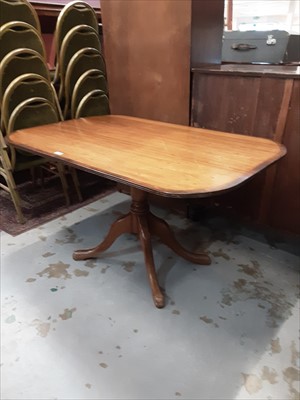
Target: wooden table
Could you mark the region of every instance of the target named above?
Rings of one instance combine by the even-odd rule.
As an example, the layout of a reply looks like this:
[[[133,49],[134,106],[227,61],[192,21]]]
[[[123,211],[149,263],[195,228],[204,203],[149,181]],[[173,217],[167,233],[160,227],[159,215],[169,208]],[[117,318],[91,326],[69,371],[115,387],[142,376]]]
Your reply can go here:
[[[76,260],[93,258],[110,247],[117,237],[124,233],[133,233],[138,235],[143,249],[147,272],[155,305],[159,308],[164,307],[164,297],[158,282],[152,253],[151,236],[156,235],[178,255],[193,263],[206,265],[211,263],[210,257],[205,253],[195,254],[183,248],[176,240],[168,224],[150,212],[146,193],[151,192],[162,196],[181,197],[201,197],[222,192],[237,186],[283,156],[286,151],[284,146],[266,139],[182,126],[130,117],[111,115],[110,116],[92,117],[66,121],[55,124],[36,127],[18,131],[10,135],[8,141],[15,147],[57,160],[116,181],[130,185],[131,189],[132,203],[129,213],[114,222],[104,240],[93,248],[75,251],[72,257]]]

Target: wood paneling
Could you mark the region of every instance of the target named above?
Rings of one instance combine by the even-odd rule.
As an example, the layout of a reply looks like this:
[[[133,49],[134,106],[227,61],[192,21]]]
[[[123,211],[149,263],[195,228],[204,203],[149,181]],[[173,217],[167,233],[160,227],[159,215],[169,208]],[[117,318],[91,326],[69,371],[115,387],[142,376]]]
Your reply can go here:
[[[218,198],[217,201],[223,205],[232,206],[241,213],[259,221],[277,228],[291,232],[300,233],[300,156],[299,91],[300,81],[291,77],[286,78],[264,75],[247,76],[214,74],[195,72],[193,78],[191,124],[198,127],[269,138],[284,144],[287,149],[287,155],[275,165],[270,167],[267,171],[257,175],[254,179],[239,189]]]
[[[191,41],[191,65],[196,67],[199,63],[216,64],[220,64],[222,56],[222,41],[224,21],[224,0],[192,0],[192,18]]]
[[[187,125],[189,124],[190,67],[191,0],[181,1],[163,0],[165,1],[139,0],[124,1],[120,0],[101,0],[101,7],[105,52],[107,67],[111,109],[113,114],[122,114],[141,117]]]
[[[299,115],[300,105],[300,80],[294,81],[292,93],[282,142],[288,148],[288,153],[278,164],[277,172],[273,188],[272,199],[270,206],[270,222],[273,226],[300,233],[300,119]]]

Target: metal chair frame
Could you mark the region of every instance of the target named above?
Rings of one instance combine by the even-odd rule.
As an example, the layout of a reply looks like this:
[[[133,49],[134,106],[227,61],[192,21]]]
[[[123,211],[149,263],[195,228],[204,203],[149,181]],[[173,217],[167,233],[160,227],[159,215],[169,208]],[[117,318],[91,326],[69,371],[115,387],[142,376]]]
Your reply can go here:
[[[101,53],[97,50],[93,48],[83,48],[75,53],[71,59],[67,68],[64,82],[62,82],[62,86],[59,98],[59,100],[65,99],[64,112],[63,111],[64,118],[67,118],[70,112],[69,108],[70,108],[71,99],[75,84],[78,80],[87,70],[92,69],[99,69],[106,76],[106,71],[105,62],[103,57]]]
[[[93,90],[85,95],[81,100],[79,104],[75,114],[75,118],[79,118],[93,116],[110,114],[109,101],[107,95],[101,90]]]
[[[21,223],[25,221],[21,208],[21,202],[19,194],[17,192],[16,185],[13,176],[14,172],[20,171],[28,169],[33,170],[37,166],[42,167],[54,174],[59,176],[61,181],[66,204],[70,205],[70,199],[68,193],[68,185],[65,174],[65,167],[62,163],[58,162],[51,163],[50,166],[55,166],[55,169],[49,167],[49,160],[45,158],[28,153],[20,152],[10,145],[5,145],[5,140],[1,132],[1,164],[0,172],[6,181],[7,186],[0,184],[2,188],[10,193],[15,206],[18,218]],[[28,127],[57,122],[61,120],[55,106],[48,100],[41,97],[35,97],[24,100],[16,107],[12,113],[8,124],[7,135],[17,129],[23,129]],[[82,201],[76,170],[71,167],[70,172],[80,201]],[[24,113],[28,112],[28,119],[26,119]],[[47,119],[42,120],[47,114]],[[41,119],[38,118],[41,114]],[[35,111],[36,115],[32,112]]]
[[[82,75],[75,84],[71,98],[71,118],[75,118],[76,111],[81,100],[84,96],[93,90],[97,89],[101,90],[108,96],[107,80],[100,70],[96,69],[91,69],[82,74]]]
[[[59,63],[59,58],[61,47],[63,40],[70,30],[74,27],[78,25],[88,25],[95,29],[96,33],[99,31],[98,26],[98,20],[96,14],[94,10],[90,5],[83,1],[75,0],[65,5],[65,7],[61,11],[57,19],[54,38],[54,42],[56,58],[56,63]],[[56,67],[57,72],[54,77],[54,82],[57,82],[59,78],[58,72],[58,68]]]
[[[4,133],[8,130],[8,125],[11,114],[18,104],[27,99],[34,97],[42,97],[50,101],[56,108],[60,119],[63,120],[62,112],[60,107],[55,89],[50,81],[40,75],[33,73],[27,73],[19,76],[10,83],[5,91],[2,101],[1,123],[1,127]]]
[[[50,83],[50,74],[48,68],[44,59],[37,51],[30,49],[26,48],[22,48],[9,52],[3,59],[0,64],[0,104],[2,103],[2,99],[6,89],[11,82],[17,77],[21,74],[28,73],[35,73],[40,75],[46,78]]]
[[[26,45],[26,47],[35,50],[46,60],[46,52],[43,40],[38,30],[31,25],[25,22],[19,21],[11,21],[1,26],[0,31],[0,40],[1,44],[0,53],[0,62],[6,54],[14,50],[24,47],[24,42]]]
[[[31,25],[35,28],[41,33],[41,28],[38,16],[36,11],[29,1],[25,0],[1,0],[0,26],[12,21],[19,21],[26,22]]]
[[[75,53],[83,48],[94,48],[101,53],[101,46],[100,39],[98,34],[94,28],[88,25],[77,25],[69,31],[65,37],[62,42],[60,51],[58,56],[57,69],[57,73],[60,77],[60,81],[64,81],[67,67],[72,57]]]

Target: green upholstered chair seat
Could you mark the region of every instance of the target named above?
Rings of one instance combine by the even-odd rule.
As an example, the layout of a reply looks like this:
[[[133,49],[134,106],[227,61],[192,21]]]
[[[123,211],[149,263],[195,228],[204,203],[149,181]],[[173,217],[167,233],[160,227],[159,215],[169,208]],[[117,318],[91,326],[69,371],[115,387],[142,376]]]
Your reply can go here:
[[[47,161],[46,159],[36,155],[34,155],[30,153],[25,153],[23,154],[17,151],[16,150],[17,161],[14,170],[16,171],[20,171],[28,169],[42,165],[46,163]]]

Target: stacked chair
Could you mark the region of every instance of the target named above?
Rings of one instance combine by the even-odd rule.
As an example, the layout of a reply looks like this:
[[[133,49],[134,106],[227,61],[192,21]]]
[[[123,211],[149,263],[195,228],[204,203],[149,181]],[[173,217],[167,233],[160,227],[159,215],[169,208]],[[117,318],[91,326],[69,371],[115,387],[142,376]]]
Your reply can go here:
[[[41,32],[40,22],[34,8],[29,2],[22,0],[1,0],[0,7],[0,25],[1,27],[5,24],[9,22],[16,21],[22,21],[27,23],[32,26],[37,30]]]
[[[45,56],[45,49],[41,34],[39,21],[35,11],[27,0],[0,0],[0,40],[1,44],[0,51],[0,101],[1,119],[0,142],[0,173],[2,177],[0,187],[10,193],[20,222],[25,222],[21,207],[21,200],[15,183],[14,174],[19,171],[27,170],[31,171],[34,182],[36,167],[41,167],[49,172],[59,176],[62,184],[63,192],[68,206],[70,203],[66,173],[70,171],[80,202],[82,198],[75,169],[67,169],[62,163],[52,163],[42,157],[18,150],[6,144],[5,137],[15,130],[58,122],[63,119],[62,113],[56,92],[50,78]]]
[[[98,23],[96,15],[92,7],[82,1],[74,1],[67,4],[62,10],[57,21],[55,33],[56,65],[56,71],[54,81],[55,87],[59,86],[58,95],[60,104],[63,111],[63,115],[65,119],[97,115],[104,115],[110,113],[106,75],[106,71],[105,62],[103,57],[98,29]]]

